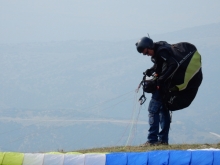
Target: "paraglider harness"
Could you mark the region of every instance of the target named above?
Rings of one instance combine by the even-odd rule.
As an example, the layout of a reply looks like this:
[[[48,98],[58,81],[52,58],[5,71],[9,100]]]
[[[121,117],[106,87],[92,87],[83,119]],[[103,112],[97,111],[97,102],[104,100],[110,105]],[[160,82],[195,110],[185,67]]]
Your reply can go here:
[[[147,80],[146,79],[147,74],[144,71],[143,75],[144,74],[143,78],[138,87],[136,91],[138,93],[139,90],[142,85],[143,90],[143,94],[141,96],[138,101],[140,102],[140,105],[144,104],[147,98],[146,99],[145,92],[148,93],[152,93],[156,90],[157,90],[156,82],[157,78],[158,78],[156,73],[153,73],[151,77],[152,77],[151,79]],[[170,117],[170,124],[172,121],[172,111],[169,111]],[[166,107],[166,103],[163,102],[164,105],[167,110],[168,110],[167,105]]]
[[[147,73],[146,75],[145,71],[143,74],[144,74],[143,78],[139,85],[138,86],[137,91],[136,89],[137,94],[139,90],[142,85],[143,90],[143,94],[141,96],[138,101],[140,102],[140,105],[144,104],[144,103],[146,100],[147,99],[145,95],[145,91],[147,93],[153,93],[156,89],[156,82],[157,76],[156,74],[152,74],[152,79],[146,80]]]
[[[140,105],[144,104],[144,102],[145,102],[147,98],[146,98],[144,90],[143,89],[143,93],[139,99]],[[144,81],[146,77],[146,74],[143,78],[143,79],[140,83],[136,91],[137,91],[137,94],[138,92],[140,88],[140,87],[144,85]]]

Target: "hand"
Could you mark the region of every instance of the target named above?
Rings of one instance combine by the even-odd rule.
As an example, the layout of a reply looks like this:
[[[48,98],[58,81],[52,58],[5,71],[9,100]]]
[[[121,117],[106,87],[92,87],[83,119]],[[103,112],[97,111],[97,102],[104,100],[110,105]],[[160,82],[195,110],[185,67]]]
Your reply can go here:
[[[148,69],[144,72],[143,73],[143,74],[148,76],[148,77],[152,76],[153,72],[154,74],[154,69]]]

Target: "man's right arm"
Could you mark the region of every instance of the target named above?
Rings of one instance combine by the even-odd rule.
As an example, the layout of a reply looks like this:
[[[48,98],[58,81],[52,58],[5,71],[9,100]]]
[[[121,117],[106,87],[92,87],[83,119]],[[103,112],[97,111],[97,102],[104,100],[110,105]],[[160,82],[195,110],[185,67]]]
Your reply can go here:
[[[155,71],[155,65],[157,64],[155,64],[149,69],[148,69],[144,72],[143,73],[143,74],[148,76],[148,77],[152,76],[152,75]]]

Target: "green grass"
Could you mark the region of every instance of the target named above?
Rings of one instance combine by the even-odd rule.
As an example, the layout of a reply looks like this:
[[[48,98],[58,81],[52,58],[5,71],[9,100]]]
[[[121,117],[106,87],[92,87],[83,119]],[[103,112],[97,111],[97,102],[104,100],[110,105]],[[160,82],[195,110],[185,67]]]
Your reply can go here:
[[[211,148],[220,149],[220,143],[216,144],[178,144],[168,145],[152,146],[148,147],[130,146],[125,147],[123,146],[108,147],[98,148],[93,148],[91,149],[77,150],[73,152],[88,153],[102,153],[119,152],[142,152],[158,150],[180,150],[197,149],[204,149]]]

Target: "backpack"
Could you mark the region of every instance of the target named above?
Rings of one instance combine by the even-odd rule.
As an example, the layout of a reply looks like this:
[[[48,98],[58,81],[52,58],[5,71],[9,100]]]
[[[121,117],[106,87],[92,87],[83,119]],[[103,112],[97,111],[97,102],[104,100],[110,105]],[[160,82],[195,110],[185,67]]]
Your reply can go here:
[[[169,110],[173,111],[182,109],[187,107],[191,104],[195,97],[197,93],[199,87],[202,81],[201,58],[201,56],[197,50],[197,49],[193,44],[185,42],[181,42],[176,44],[171,45],[166,42],[160,41],[162,42],[158,42],[161,46],[158,51],[165,49],[168,50],[177,64],[177,68],[175,70],[169,77],[168,85],[168,89],[164,96],[163,101]]]

